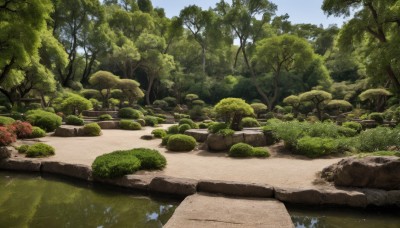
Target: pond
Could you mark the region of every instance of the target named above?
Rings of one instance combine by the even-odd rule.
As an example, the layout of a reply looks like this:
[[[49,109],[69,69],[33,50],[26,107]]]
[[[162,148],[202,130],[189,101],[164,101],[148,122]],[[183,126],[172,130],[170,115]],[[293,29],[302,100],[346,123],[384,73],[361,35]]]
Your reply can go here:
[[[360,209],[336,208],[318,207],[311,207],[287,205],[287,208],[294,224],[296,228],[400,228],[400,209],[370,209],[366,210]]]
[[[47,176],[42,177],[38,174],[31,174],[4,172],[0,172],[0,227],[96,227],[100,228],[113,227],[162,227],[172,215],[175,209],[178,205],[180,201],[161,198],[148,197],[108,186],[94,187],[87,182],[73,181],[69,179]]]

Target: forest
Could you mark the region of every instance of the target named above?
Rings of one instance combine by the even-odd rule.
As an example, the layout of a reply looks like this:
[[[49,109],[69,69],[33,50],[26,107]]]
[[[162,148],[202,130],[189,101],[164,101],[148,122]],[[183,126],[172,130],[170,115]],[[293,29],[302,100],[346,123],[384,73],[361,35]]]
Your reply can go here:
[[[213,112],[207,105],[214,105],[223,98],[236,97],[276,112],[289,113],[315,113],[319,119],[323,118],[322,110],[331,110],[331,114],[362,108],[371,111],[393,115],[398,113],[400,85],[400,2],[396,0],[324,0],[321,9],[329,16],[347,17],[348,21],[342,27],[292,23],[289,15],[276,15],[278,5],[268,0],[222,0],[212,8],[203,9],[195,5],[188,6],[181,10],[179,17],[167,18],[163,8],[155,8],[150,0],[44,0],[38,1],[0,0],[0,73],[1,113],[22,112],[32,109],[53,107],[57,111],[62,111],[63,102],[69,98],[82,99],[90,102],[89,106],[95,109],[110,110],[138,105],[151,105],[167,110],[179,104],[189,106],[191,116],[206,116]]]

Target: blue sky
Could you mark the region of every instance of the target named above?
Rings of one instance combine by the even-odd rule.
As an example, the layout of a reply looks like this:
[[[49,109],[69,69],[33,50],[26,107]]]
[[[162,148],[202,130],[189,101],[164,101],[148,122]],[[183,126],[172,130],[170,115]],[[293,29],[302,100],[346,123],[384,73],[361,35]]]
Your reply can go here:
[[[340,18],[330,17],[328,18],[321,9],[321,7],[323,0],[270,0],[278,6],[278,10],[277,15],[288,13],[290,17],[290,21],[293,23],[302,23],[323,24],[325,27],[331,24],[336,24],[340,27],[343,23],[344,19]],[[219,0],[156,0],[152,0],[154,6],[164,8],[168,17],[178,16],[181,9],[182,9],[186,6],[196,4],[204,9],[208,9],[210,7],[214,7]]]

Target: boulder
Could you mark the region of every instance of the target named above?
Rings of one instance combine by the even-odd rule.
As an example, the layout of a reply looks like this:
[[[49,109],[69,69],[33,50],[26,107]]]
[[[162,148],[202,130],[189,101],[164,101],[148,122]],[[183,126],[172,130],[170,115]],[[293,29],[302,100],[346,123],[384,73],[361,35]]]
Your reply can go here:
[[[63,175],[80,179],[87,180],[91,180],[92,178],[92,171],[90,166],[83,165],[77,164],[69,164],[61,162],[53,161],[42,161],[42,164],[41,171],[44,172]]]
[[[258,130],[247,129],[247,130],[235,132],[233,135],[229,136],[224,136],[217,134],[209,134],[207,138],[206,143],[208,147],[208,150],[213,151],[219,152],[220,151],[225,151],[229,150],[232,145],[243,142],[253,146],[259,147],[267,145],[267,141],[265,135],[264,137],[264,133]]]
[[[16,150],[12,147],[0,146],[0,160],[10,158],[12,154],[13,150]]]
[[[197,180],[182,178],[178,178],[159,176],[161,177],[154,177],[149,186],[149,190],[151,191],[170,194],[182,196],[188,196],[196,193],[198,181]]]
[[[222,194],[231,196],[248,197],[252,197],[269,198],[273,197],[274,193],[274,188],[271,186],[263,184],[259,184],[245,183],[225,181],[201,180],[198,184],[198,191],[202,192]]]
[[[105,179],[95,178],[95,180],[99,182],[113,185],[126,188],[138,190],[148,190],[150,184],[153,178],[153,176],[147,175],[127,175],[120,178],[112,179]]]
[[[387,206],[400,206],[400,191],[398,190],[392,191],[388,191],[376,189],[364,189],[360,190],[366,195],[368,205],[376,206],[380,207]]]
[[[388,190],[400,190],[400,159],[395,157],[371,157],[359,158],[353,157],[341,160],[341,161],[326,168],[322,172],[322,178],[332,182],[337,186],[368,188],[372,188]]]
[[[101,128],[102,129],[119,129],[120,127],[120,122],[118,121],[114,121],[110,120],[112,121],[103,121],[97,122],[98,124]]]
[[[267,145],[267,141],[263,132],[254,130],[255,131],[245,131],[244,135],[243,133],[244,138],[244,142],[250,145],[257,147],[263,147]]]
[[[63,126],[58,127],[55,132],[54,135],[54,136],[63,137],[73,137],[84,136],[83,126],[61,125]]]
[[[40,172],[41,162],[36,160],[32,160],[23,158],[8,158],[10,159],[0,160],[0,169],[4,170],[23,171],[36,172]]]
[[[209,134],[207,129],[192,129],[185,131],[184,135],[185,134],[191,136],[196,139],[197,142],[204,142],[206,141]]]
[[[366,208],[367,204],[367,198],[365,194],[361,192],[357,191],[347,191],[335,189],[285,189],[275,188],[275,198],[283,202],[288,203],[300,204],[313,205],[325,205],[346,206]]]

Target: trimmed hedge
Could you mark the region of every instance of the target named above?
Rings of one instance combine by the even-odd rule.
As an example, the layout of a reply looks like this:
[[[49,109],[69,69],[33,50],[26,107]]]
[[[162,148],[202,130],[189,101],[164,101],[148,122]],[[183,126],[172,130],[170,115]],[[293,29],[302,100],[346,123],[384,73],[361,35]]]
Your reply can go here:
[[[213,123],[209,125],[208,130],[209,132],[214,134],[219,132],[220,130],[225,129],[229,129],[229,125],[225,123],[221,123],[217,122],[219,123]]]
[[[107,114],[102,114],[104,115],[100,115],[98,118],[99,121],[103,121],[112,120],[113,119],[111,115]]]
[[[196,127],[197,129],[197,125],[193,120],[186,118],[182,118],[181,120],[180,118],[179,125],[181,125],[188,124],[190,127],[195,129]]]
[[[58,128],[62,123],[62,118],[59,116],[53,113],[48,112],[41,110],[31,110],[26,113],[28,122],[29,122],[33,125],[39,127],[47,132],[51,132]]]
[[[70,115],[66,117],[66,124],[70,125],[79,126],[83,126],[84,124],[84,120],[75,115]]]
[[[141,130],[142,127],[140,123],[135,122],[131,120],[121,120],[120,123],[120,128],[124,130]]]
[[[166,146],[168,144],[169,138],[174,134],[168,134],[162,138],[162,142],[161,145]]]
[[[166,167],[167,161],[165,157],[158,152],[160,151],[150,149],[142,148],[137,148],[139,149],[135,149],[131,150],[132,155],[136,157],[141,161],[141,165],[140,169],[143,170],[160,170]]]
[[[31,138],[41,138],[46,136],[46,132],[42,129],[39,127],[33,126],[32,128],[32,132],[30,136],[27,137]]]
[[[242,129],[243,128],[250,128],[259,127],[261,126],[259,122],[258,123],[257,119],[249,117],[245,117],[247,118],[243,118],[240,125]]]
[[[267,148],[259,147],[254,147],[252,151],[252,156],[262,158],[270,157],[270,153],[268,149]]]
[[[155,138],[162,138],[166,136],[167,134],[167,132],[163,129],[155,129],[150,133],[153,134]]]
[[[145,125],[148,126],[154,127],[158,125],[158,118],[153,116],[146,116],[144,117],[145,123]]]
[[[312,137],[307,136],[298,140],[296,151],[297,154],[305,155],[306,156],[312,158],[320,157],[323,156],[338,152],[339,145],[338,141],[332,138],[328,138]]]
[[[138,119],[144,116],[143,115],[140,111],[139,111],[132,108],[123,108],[118,111],[118,115],[120,118],[133,119]]]
[[[173,125],[169,127],[168,126],[167,133],[170,134],[178,134],[179,132],[179,125]]]
[[[26,156],[29,157],[47,157],[55,154],[55,150],[52,146],[42,143],[36,143],[36,144],[29,146],[29,147],[26,152]]]
[[[1,116],[0,117],[0,126],[4,126],[9,125],[15,122],[15,119],[9,117]]]
[[[252,157],[253,155],[253,148],[252,146],[245,143],[238,143],[234,145],[230,148],[230,149],[228,153],[229,156],[232,157],[244,158],[248,157]]]
[[[191,136],[179,134],[177,134],[169,137],[167,145],[168,150],[178,152],[192,151],[196,146],[196,140]]]
[[[84,125],[83,129],[85,137],[86,136],[100,136],[101,134],[101,130],[100,126],[96,123],[91,123]]]
[[[188,124],[184,124],[180,125],[178,130],[180,134],[184,134],[185,132],[186,131],[192,129],[192,127]]]

